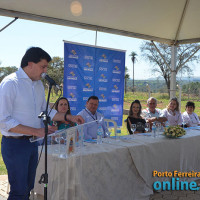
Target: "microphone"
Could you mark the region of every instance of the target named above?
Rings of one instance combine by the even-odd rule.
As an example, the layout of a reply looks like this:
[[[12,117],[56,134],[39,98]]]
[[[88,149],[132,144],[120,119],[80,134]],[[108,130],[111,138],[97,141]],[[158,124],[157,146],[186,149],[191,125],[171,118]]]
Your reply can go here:
[[[61,89],[59,85],[55,84],[57,83],[45,73],[42,73],[41,76],[42,78],[47,80],[51,85],[54,85],[59,91]]]

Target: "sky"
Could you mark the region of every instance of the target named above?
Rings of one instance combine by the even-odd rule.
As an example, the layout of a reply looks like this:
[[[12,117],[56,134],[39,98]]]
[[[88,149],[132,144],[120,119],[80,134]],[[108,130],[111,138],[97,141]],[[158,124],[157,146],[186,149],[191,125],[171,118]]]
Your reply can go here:
[[[91,45],[95,45],[96,32],[88,30],[63,26],[44,23],[26,20],[19,19],[5,29],[0,33],[0,62],[2,67],[10,66],[14,66],[19,67],[20,65],[21,59],[27,49],[32,46],[37,46],[42,48],[49,53],[51,57],[57,56],[64,57],[64,44],[63,40]],[[122,36],[117,35],[98,32],[97,35],[97,46],[100,46],[109,48],[126,50],[126,55],[125,66],[127,66],[129,70],[130,77],[132,78],[132,63],[130,55],[132,51],[136,52],[138,54],[137,61],[135,65],[135,79],[147,79],[152,77],[150,69],[148,69],[148,63],[143,62],[143,60],[140,56],[140,46],[144,40],[138,39]],[[1,29],[14,19],[13,18],[0,16],[0,29]]]
[[[88,30],[63,26],[44,23],[26,20],[19,19],[12,24],[1,32],[0,33],[0,59],[1,67],[12,66],[20,67],[21,58],[22,58],[25,52],[29,47],[36,46],[40,47],[49,53],[51,57],[57,56],[64,57],[64,44],[63,40],[91,45],[95,45],[96,32]],[[138,80],[151,78],[155,77],[151,72],[151,67],[150,63],[146,61],[141,57],[140,46],[145,40],[105,33],[99,32],[97,34],[97,46],[100,46],[109,48],[126,50],[126,55],[125,64],[128,68],[128,72],[131,78],[133,77],[132,64],[130,53],[131,54],[132,50],[138,54],[137,58],[137,62],[135,64],[135,79]],[[13,18],[0,16],[0,30],[10,22],[15,18]],[[198,68],[194,66],[195,74],[196,74]]]

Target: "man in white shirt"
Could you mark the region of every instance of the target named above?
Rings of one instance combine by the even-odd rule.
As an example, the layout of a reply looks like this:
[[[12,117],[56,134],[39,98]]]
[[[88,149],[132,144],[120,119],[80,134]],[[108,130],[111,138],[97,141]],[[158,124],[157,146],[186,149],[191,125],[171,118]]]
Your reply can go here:
[[[162,111],[160,109],[156,108],[157,106],[157,99],[153,97],[150,97],[147,101],[147,108],[143,110],[142,111],[142,115],[146,120],[147,121],[151,123],[155,121],[163,122],[167,120],[165,117],[162,117]]]
[[[77,114],[81,116],[82,116],[85,121],[85,123],[90,122],[94,122],[86,125],[85,125],[83,130],[84,132],[84,139],[96,139],[97,137],[97,130],[99,125],[101,125],[102,128],[104,133],[103,136],[104,137],[105,137],[105,133],[109,131],[108,130],[104,121],[104,117],[101,113],[97,112],[98,104],[99,104],[99,100],[97,96],[93,96],[89,97],[86,103],[86,108],[82,110],[82,111]]]
[[[2,156],[8,172],[8,177],[10,185],[10,191],[8,200],[28,200],[30,192],[33,189],[38,158],[38,152],[37,143],[32,143],[28,140],[31,136],[44,137],[45,133],[45,129],[43,127],[42,120],[37,117],[43,111],[45,111],[46,105],[45,94],[43,85],[41,81],[41,74],[47,72],[48,62],[52,61],[50,55],[40,48],[36,47],[33,47],[28,49],[22,59],[21,66],[17,72],[11,74],[3,79],[0,85],[0,129],[3,136],[1,145],[2,149]],[[63,113],[58,113],[54,109],[49,116],[55,121],[70,120],[79,123],[85,122],[81,116],[74,116]],[[49,129],[50,134],[53,130]]]

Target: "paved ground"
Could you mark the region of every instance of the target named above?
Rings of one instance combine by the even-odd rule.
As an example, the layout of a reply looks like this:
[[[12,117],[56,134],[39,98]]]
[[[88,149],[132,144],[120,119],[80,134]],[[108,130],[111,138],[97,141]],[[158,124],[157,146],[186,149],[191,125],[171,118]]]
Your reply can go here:
[[[8,194],[7,195],[8,187],[8,180],[7,175],[0,175],[0,200],[7,200]],[[42,196],[34,195],[32,193],[31,200],[43,200]]]
[[[150,200],[200,200],[200,191],[164,191],[159,193],[153,193],[155,194],[151,195]],[[8,196],[7,192],[7,188],[8,184],[7,175],[0,175],[0,200],[6,200]],[[36,195],[32,195],[31,200],[43,200],[43,197],[41,196]],[[197,182],[200,183],[200,181]]]

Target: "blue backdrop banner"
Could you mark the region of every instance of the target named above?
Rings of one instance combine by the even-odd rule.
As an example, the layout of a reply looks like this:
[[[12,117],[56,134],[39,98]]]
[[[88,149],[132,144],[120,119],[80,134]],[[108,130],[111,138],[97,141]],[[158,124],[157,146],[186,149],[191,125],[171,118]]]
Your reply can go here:
[[[123,112],[124,84],[125,68],[125,51],[116,50],[99,47],[92,46],[88,46],[80,44],[65,42],[64,45],[64,81],[63,94],[69,101],[72,114],[76,115],[80,111],[85,108],[86,102],[89,97],[93,95],[97,96],[99,99],[99,104],[98,111],[103,114],[105,118],[111,119],[116,121],[118,126],[122,126]]]

